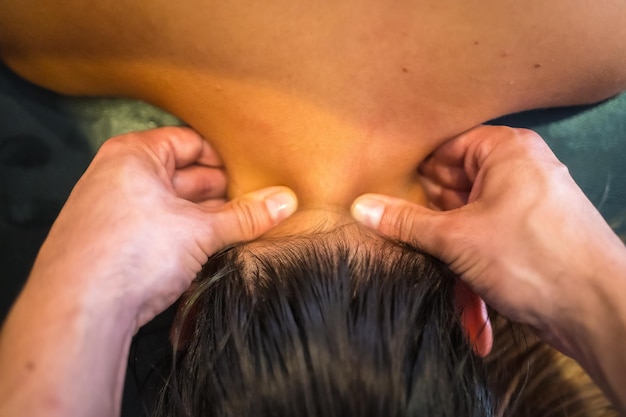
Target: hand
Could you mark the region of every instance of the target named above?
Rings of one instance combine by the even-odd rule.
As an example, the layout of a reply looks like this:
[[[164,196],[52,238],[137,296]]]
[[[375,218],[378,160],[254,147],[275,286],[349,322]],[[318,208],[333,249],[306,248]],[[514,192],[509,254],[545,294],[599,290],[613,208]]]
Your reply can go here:
[[[128,351],[132,336],[138,328],[175,301],[187,287],[210,255],[229,244],[254,238],[293,212],[296,206],[295,196],[288,189],[275,187],[256,192],[227,203],[224,199],[225,179],[219,158],[207,143],[189,128],[163,128],[114,138],[104,144],[83,176],[78,182],[44,242],[29,278],[3,326],[0,341],[0,369],[6,378],[0,379],[0,415],[5,416],[39,415],[54,416],[119,416]]]
[[[623,245],[540,137],[533,132],[526,130],[482,126],[463,134],[440,147],[420,168],[432,207],[446,211],[435,211],[386,196],[365,195],[358,198],[353,207],[354,216],[368,225],[384,233],[414,244],[442,259],[479,295],[499,311],[513,319],[534,326],[544,338],[565,352],[580,357],[581,323],[594,317],[604,297],[598,276],[616,277],[618,269],[607,270],[623,264],[626,257]]]
[[[296,206],[295,195],[283,187],[265,189],[227,203],[224,199],[226,182],[220,159],[208,143],[188,128],[163,128],[120,136],[106,142],[74,189],[54,225],[37,259],[31,279],[39,279],[54,292],[65,292],[90,304],[109,303],[123,307],[139,327],[174,302],[185,290],[210,255],[231,244],[255,238],[292,213]],[[62,280],[51,279],[62,275]]]

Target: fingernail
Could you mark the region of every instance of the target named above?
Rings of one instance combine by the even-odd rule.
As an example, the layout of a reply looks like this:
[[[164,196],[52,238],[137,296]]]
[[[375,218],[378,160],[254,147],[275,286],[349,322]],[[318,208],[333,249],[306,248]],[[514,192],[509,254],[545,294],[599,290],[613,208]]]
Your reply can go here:
[[[285,191],[281,191],[269,195],[264,198],[265,205],[271,217],[275,222],[279,222],[294,213],[297,207],[297,199],[292,193]]]
[[[377,229],[380,223],[385,207],[384,203],[378,200],[370,198],[359,198],[352,207],[352,213],[355,219],[369,227]]]

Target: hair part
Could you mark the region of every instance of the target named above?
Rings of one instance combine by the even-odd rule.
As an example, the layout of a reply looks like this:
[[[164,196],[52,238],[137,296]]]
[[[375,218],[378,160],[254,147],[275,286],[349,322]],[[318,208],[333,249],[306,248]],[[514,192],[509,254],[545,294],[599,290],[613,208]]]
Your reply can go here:
[[[182,344],[184,348],[176,354],[172,376],[166,386],[159,408],[161,416],[353,416],[492,416],[492,404],[483,363],[473,352],[461,326],[453,302],[454,275],[439,261],[405,244],[379,239],[367,244],[355,245],[338,233],[293,238],[263,249],[239,246],[212,258],[205,266],[179,314],[192,336]]]

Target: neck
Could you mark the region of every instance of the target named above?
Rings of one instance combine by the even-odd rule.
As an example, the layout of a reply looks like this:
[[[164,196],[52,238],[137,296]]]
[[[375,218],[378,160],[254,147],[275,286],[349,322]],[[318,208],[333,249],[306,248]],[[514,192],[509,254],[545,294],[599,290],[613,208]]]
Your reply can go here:
[[[249,82],[220,79],[199,74],[174,74],[178,88],[167,92],[165,100],[155,96],[152,101],[180,116],[209,140],[223,158],[229,177],[229,195],[234,197],[265,186],[285,185],[296,191],[301,207],[308,208],[335,207],[346,210],[357,196],[366,192],[384,193],[420,203],[424,200],[417,176],[417,167],[424,158],[446,139],[476,125],[476,115],[463,119],[437,114],[424,103],[402,106],[398,103],[381,102],[380,106],[373,106],[371,101],[363,99],[351,99],[350,104],[339,108],[301,94],[291,94],[285,89]],[[469,112],[456,111],[449,114],[469,116]],[[194,83],[185,88],[183,80],[190,80]],[[391,113],[387,110],[394,105],[399,109]],[[191,88],[202,93],[190,95]]]

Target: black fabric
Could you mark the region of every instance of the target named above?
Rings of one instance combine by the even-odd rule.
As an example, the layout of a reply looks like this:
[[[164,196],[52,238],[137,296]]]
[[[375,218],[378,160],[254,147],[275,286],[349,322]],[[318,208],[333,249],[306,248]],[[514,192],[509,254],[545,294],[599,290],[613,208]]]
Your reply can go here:
[[[0,284],[0,318],[4,316],[27,276],[35,256],[49,229],[76,181],[88,165],[92,155],[87,142],[81,135],[71,117],[59,110],[57,96],[21,80],[5,68],[0,66],[0,251],[2,270]]]

